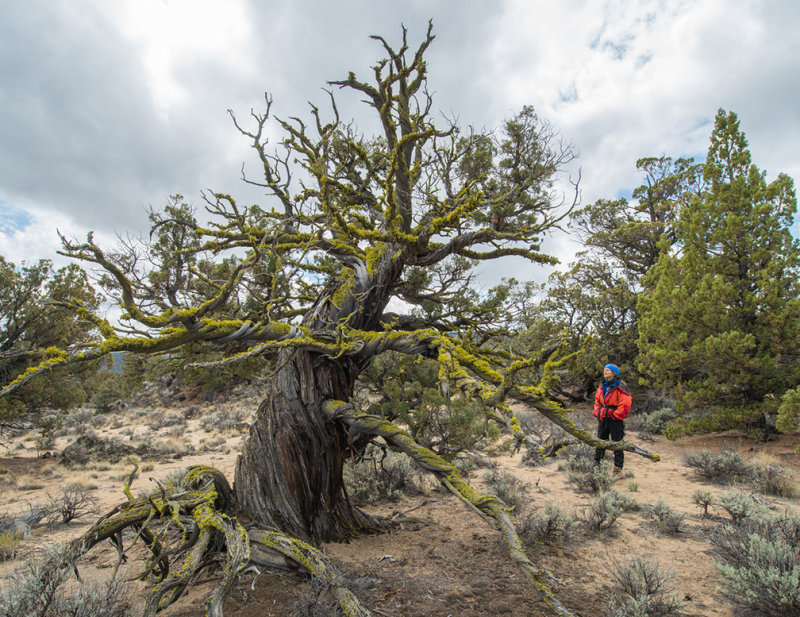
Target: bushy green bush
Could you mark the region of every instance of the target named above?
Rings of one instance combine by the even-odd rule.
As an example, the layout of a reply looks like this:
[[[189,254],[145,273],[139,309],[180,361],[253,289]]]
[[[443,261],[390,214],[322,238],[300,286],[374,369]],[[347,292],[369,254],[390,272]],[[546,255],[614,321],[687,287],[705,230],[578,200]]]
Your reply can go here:
[[[121,370],[104,369],[99,371],[92,380],[90,403],[94,408],[103,411],[109,410],[118,401],[127,399],[132,394],[142,388],[143,382],[143,361],[133,354],[126,354],[119,359],[122,363]]]
[[[523,482],[508,472],[497,469],[485,471],[484,478],[490,491],[505,502],[509,506],[517,510],[530,500],[527,495],[529,489],[529,485]]]
[[[524,543],[531,544],[544,542],[557,543],[562,545],[573,540],[578,531],[577,520],[563,512],[556,504],[547,504],[543,512],[528,515],[522,519],[518,525],[518,530],[520,537]]]
[[[660,571],[657,566],[645,559],[637,557],[624,564],[615,566],[611,573],[616,582],[616,591],[609,604],[609,617],[666,617],[679,614],[682,608],[681,603],[668,588],[668,583],[674,576]]]
[[[364,402],[369,404],[369,413],[383,417],[407,427],[416,441],[448,460],[452,460],[461,453],[477,449],[497,439],[501,433],[493,423],[487,426],[483,409],[480,403],[462,393],[456,394],[442,388],[439,377],[439,366],[437,362],[419,356],[413,357],[406,354],[388,353],[374,358],[368,368],[360,377],[361,394]]]
[[[356,462],[347,462],[344,468],[344,479],[347,492],[352,501],[357,504],[373,504],[397,499],[408,493],[415,493],[420,490],[416,480],[418,475],[407,456],[403,454],[389,452],[384,455],[379,449],[370,447],[366,453],[369,458]]]
[[[723,595],[734,605],[737,614],[749,617],[797,617],[800,613],[800,553],[797,549],[800,544],[800,518],[793,516],[757,516],[737,525],[723,525],[711,535],[711,540],[721,561],[717,565],[721,576]]]
[[[800,386],[785,392],[781,399],[777,412],[778,412],[776,424],[777,429],[782,432],[788,434],[795,434],[800,432]],[[800,453],[800,445],[798,445],[797,452]]]
[[[664,407],[642,416],[640,420],[640,426],[643,431],[654,434],[663,434],[668,425],[672,421],[678,416],[678,412],[674,408],[668,407]]]

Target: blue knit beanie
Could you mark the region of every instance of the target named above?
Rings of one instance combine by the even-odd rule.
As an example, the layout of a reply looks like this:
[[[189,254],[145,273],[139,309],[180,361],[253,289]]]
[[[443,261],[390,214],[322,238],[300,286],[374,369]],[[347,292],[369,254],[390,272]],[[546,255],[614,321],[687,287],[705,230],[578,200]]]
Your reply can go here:
[[[613,364],[608,364],[604,366],[604,369],[609,369],[614,372],[618,377],[620,373],[620,372],[619,368]]]

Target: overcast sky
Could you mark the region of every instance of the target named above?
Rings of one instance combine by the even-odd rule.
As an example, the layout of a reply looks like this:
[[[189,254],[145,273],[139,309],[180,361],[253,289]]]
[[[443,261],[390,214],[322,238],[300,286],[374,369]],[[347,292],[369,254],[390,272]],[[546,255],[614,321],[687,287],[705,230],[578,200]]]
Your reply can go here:
[[[325,105],[324,82],[344,78],[351,69],[364,79],[383,50],[368,36],[376,33],[397,44],[404,23],[414,45],[423,38],[428,20],[433,19],[436,38],[428,54],[429,82],[436,109],[477,127],[493,127],[528,103],[580,152],[582,203],[627,194],[641,182],[634,162],[642,156],[704,157],[715,113],[720,108],[737,112],[755,161],[771,181],[780,171],[800,179],[800,3],[796,0],[596,0],[411,0],[307,0],[0,0],[0,254],[17,263],[55,256],[57,229],[79,238],[92,229],[101,240],[146,230],[146,208],[163,206],[170,194],[180,193],[199,207],[202,189],[222,190],[252,202],[260,197],[240,182],[240,167],[257,168],[247,143],[232,127],[227,108],[244,120],[252,107],[262,111],[265,91],[272,94],[276,116],[307,115],[307,101]],[[567,259],[573,246],[555,241],[550,249]]]

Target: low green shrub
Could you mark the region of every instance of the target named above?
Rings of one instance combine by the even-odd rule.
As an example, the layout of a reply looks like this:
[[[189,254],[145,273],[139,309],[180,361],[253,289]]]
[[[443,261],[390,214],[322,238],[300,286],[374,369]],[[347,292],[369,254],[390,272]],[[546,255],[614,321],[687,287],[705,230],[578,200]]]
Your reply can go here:
[[[771,517],[759,515],[743,521],[740,525],[722,525],[711,534],[711,541],[720,560],[717,565],[722,581],[722,593],[734,606],[737,614],[748,616],[797,617],[800,613],[800,552],[796,549],[800,544],[800,518],[793,516]]]
[[[654,520],[657,531],[662,534],[669,535],[675,535],[679,533],[683,530],[684,514],[673,511],[664,501],[660,499],[648,509],[650,515]]]
[[[531,544],[545,542],[562,544],[572,541],[578,532],[578,525],[575,519],[564,512],[557,506],[553,504],[547,504],[543,512],[528,515],[522,519],[518,526],[518,530],[520,537],[524,543]]]
[[[624,564],[615,566],[611,573],[616,582],[616,591],[609,604],[609,617],[666,617],[679,614],[682,608],[680,601],[668,588],[668,584],[674,575],[660,571],[656,565],[645,559],[637,557]]]
[[[490,491],[505,502],[509,506],[518,511],[529,500],[527,493],[531,487],[528,484],[523,482],[508,472],[497,469],[487,470],[484,474],[484,479]]]

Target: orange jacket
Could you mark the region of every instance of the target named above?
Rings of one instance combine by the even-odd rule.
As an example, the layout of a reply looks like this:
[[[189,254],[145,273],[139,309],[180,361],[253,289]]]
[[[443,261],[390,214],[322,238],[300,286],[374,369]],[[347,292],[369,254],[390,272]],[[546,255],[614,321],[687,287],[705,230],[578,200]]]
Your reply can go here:
[[[603,397],[603,387],[601,383],[596,392],[593,414],[599,418],[611,417],[622,420],[628,416],[631,407],[632,399],[624,382],[619,382],[619,384],[613,387]]]

